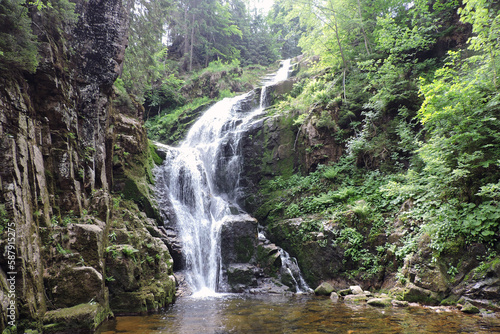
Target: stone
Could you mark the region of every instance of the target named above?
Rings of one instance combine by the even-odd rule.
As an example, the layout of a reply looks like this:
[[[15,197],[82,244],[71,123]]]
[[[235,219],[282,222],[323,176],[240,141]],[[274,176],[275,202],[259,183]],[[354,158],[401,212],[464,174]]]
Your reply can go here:
[[[330,299],[333,303],[337,303],[339,299],[339,295],[335,292],[332,292],[330,295]]]
[[[367,300],[367,304],[371,306],[378,307],[387,307],[392,306],[392,299],[390,298],[372,298]]]
[[[355,295],[351,294],[344,297],[344,302],[351,303],[355,303],[366,302],[368,299],[369,298],[365,295]]]
[[[392,302],[393,306],[398,307],[408,307],[409,305],[410,304],[406,301],[397,300],[393,300]]]
[[[50,288],[50,293],[53,299],[53,305],[59,308],[65,308],[74,306],[78,304],[100,301],[104,301],[104,281],[102,275],[94,267],[68,267],[58,271],[53,275],[47,277],[48,285]]]
[[[435,305],[439,303],[441,299],[440,299],[438,294],[434,292],[417,286],[411,283],[410,282],[404,290],[403,295],[403,300],[410,302],[415,302],[427,304]]]
[[[225,246],[221,250],[221,255],[223,266],[232,263],[248,263],[255,257],[258,241],[258,237],[257,220],[249,215],[247,214],[242,214],[226,217],[221,228],[221,244]]]
[[[475,314],[480,313],[480,310],[475,306],[469,302],[467,302],[462,306],[461,311],[464,313],[471,314]]]
[[[333,286],[329,283],[328,282],[324,282],[320,284],[314,291],[316,295],[325,296],[329,296],[334,290]]]
[[[69,308],[65,308],[49,311],[43,316],[44,329],[48,332],[60,330],[67,330],[73,328],[84,328],[93,331],[107,318],[112,315],[109,309],[104,307],[97,303],[90,304],[88,303],[84,303]]]
[[[347,289],[343,289],[338,291],[338,293],[340,296],[344,296],[352,294],[352,290],[349,288]]]
[[[102,272],[103,268],[102,253],[103,255],[102,242],[103,229],[96,225],[84,224],[73,224],[69,227],[70,247],[78,252],[82,257],[86,265],[92,266]]]
[[[230,285],[232,292],[242,292],[246,289],[257,286],[257,280],[256,275],[258,275],[259,270],[255,266],[245,263],[243,264],[232,264],[227,268],[227,272],[228,284]]]
[[[365,294],[363,290],[360,286],[350,286],[351,293],[356,295]]]

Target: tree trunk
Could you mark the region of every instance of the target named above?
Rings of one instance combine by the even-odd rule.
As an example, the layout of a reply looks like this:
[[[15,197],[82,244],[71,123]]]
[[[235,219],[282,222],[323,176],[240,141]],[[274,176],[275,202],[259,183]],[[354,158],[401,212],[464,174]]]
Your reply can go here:
[[[195,22],[195,15],[193,12],[192,22],[191,37],[190,52],[189,71],[190,72],[192,71],[193,55],[194,38]]]
[[[360,0],[357,0],[358,4],[358,12],[360,20],[360,26],[361,30],[364,40],[365,46],[368,56],[370,56],[371,52],[367,36],[365,29],[364,31],[362,13],[361,8],[361,4]]]

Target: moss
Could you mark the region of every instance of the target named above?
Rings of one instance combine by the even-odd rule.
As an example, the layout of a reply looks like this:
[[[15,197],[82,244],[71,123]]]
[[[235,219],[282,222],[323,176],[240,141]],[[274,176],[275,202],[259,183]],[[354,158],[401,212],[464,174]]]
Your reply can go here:
[[[163,159],[157,154],[156,147],[150,140],[149,143],[149,155],[150,157],[156,165],[160,165],[163,163],[164,159]]]
[[[106,319],[112,314],[109,308],[103,307],[99,304],[80,304],[72,307],[54,310],[46,313],[44,319],[44,333],[56,332],[58,331],[72,329],[85,329],[94,330]]]
[[[122,192],[124,199],[128,199],[134,201],[138,205],[140,210],[142,210],[146,213],[147,217],[159,220],[161,219],[157,208],[153,205],[152,201],[147,192],[140,189],[144,187],[139,182],[129,178],[124,182],[126,183]]]
[[[444,299],[440,302],[440,305],[445,306],[455,306],[460,298],[460,297],[456,295],[452,295]]]

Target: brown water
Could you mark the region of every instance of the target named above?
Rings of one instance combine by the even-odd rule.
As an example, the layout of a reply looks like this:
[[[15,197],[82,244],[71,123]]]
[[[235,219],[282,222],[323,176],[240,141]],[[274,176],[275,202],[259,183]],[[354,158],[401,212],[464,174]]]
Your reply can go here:
[[[334,333],[500,333],[500,318],[496,315],[467,315],[455,310],[450,310],[420,307],[396,308],[376,308],[365,305],[356,305],[341,303],[334,304],[328,299],[311,296],[255,296],[228,295],[203,299],[181,298],[162,313],[145,316],[129,316],[119,317],[104,324],[97,333],[102,334],[162,334],[175,333],[190,334],[194,333],[213,334],[238,333],[295,333],[299,334]]]

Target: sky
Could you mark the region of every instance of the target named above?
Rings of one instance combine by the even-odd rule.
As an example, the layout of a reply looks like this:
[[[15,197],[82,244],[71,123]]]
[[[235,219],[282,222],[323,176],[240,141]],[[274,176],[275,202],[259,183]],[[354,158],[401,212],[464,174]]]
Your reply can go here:
[[[256,7],[263,10],[266,14],[269,11],[272,6],[274,2],[274,0],[250,0],[251,4]]]

